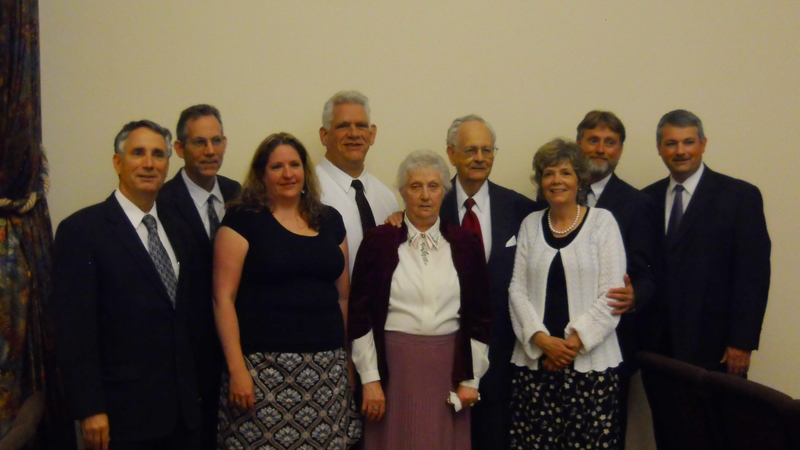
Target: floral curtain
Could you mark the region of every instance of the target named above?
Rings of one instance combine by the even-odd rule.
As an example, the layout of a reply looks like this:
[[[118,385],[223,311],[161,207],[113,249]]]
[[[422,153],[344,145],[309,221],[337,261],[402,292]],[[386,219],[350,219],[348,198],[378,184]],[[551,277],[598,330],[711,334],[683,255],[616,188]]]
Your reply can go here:
[[[0,448],[28,448],[65,449],[74,448],[74,428],[64,417],[53,353],[52,328],[45,313],[50,279],[52,228],[45,196],[49,187],[47,161],[42,147],[39,56],[38,0],[0,0],[0,160]]]

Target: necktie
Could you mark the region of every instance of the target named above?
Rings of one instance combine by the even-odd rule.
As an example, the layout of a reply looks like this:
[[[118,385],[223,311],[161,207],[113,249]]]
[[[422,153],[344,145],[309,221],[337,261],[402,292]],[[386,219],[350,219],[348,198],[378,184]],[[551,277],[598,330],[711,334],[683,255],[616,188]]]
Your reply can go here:
[[[174,306],[177,286],[177,279],[169,256],[158,235],[156,219],[148,213],[143,219],[148,232],[148,244],[150,256]]]
[[[679,184],[674,187],[674,198],[667,230],[667,236],[672,236],[676,233],[684,212],[682,194],[684,187]]]
[[[481,228],[480,223],[476,214],[472,209],[476,203],[474,199],[471,197],[466,200],[464,204],[466,211],[462,221],[462,228],[469,230],[477,234],[480,240],[483,247],[483,241]]]
[[[209,236],[211,241],[213,242],[217,231],[219,229],[220,223],[219,218],[217,214],[214,205],[214,201],[215,197],[212,193],[208,198],[207,203],[207,212],[209,220]]]
[[[356,202],[360,217],[362,228],[364,235],[368,231],[376,226],[376,223],[371,209],[364,192],[364,188],[362,182],[356,179],[352,181],[351,185],[356,191],[355,196]]]
[[[591,187],[590,185],[587,189],[584,203],[586,204],[583,206],[593,207],[596,205],[597,201],[596,196],[593,191]]]

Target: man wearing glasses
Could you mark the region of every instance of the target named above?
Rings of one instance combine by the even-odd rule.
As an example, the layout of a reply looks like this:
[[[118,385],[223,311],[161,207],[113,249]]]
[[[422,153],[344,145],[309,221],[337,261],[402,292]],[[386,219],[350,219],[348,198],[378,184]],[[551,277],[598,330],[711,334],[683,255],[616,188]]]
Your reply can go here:
[[[191,270],[198,283],[194,283],[190,309],[192,313],[191,334],[193,340],[198,378],[198,390],[200,395],[203,418],[203,448],[216,449],[216,428],[220,377],[223,366],[223,359],[215,328],[211,298],[213,243],[216,232],[225,213],[225,204],[238,196],[241,190],[239,183],[218,174],[226,150],[227,140],[223,133],[221,115],[217,108],[210,105],[201,104],[187,108],[181,113],[176,129],[176,139],[174,147],[178,156],[184,160],[185,165],[171,180],[164,184],[158,198],[159,202],[164,201],[175,215],[182,219],[185,231],[189,236],[198,257],[189,262],[184,270]]]
[[[440,215],[443,222],[459,225],[477,232],[482,239],[489,270],[493,319],[493,335],[489,348],[490,368],[481,380],[479,389],[481,401],[472,408],[472,443],[475,450],[509,448],[510,416],[509,408],[510,390],[510,362],[515,340],[509,315],[508,290],[512,275],[516,248],[516,236],[522,221],[527,215],[543,206],[518,193],[487,181],[498,150],[495,146],[496,136],[490,124],[478,115],[468,115],[454,120],[448,129],[447,138],[447,154],[457,173],[453,181],[454,188],[444,198]]]

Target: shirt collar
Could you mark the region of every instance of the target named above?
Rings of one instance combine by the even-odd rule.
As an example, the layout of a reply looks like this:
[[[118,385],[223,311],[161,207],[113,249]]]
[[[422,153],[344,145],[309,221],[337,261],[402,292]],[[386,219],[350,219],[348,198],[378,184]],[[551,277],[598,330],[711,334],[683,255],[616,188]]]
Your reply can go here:
[[[407,243],[414,248],[418,248],[419,244],[422,239],[422,235],[424,234],[429,246],[438,249],[441,237],[440,226],[440,219],[438,218],[434,225],[424,233],[421,232],[414,227],[406,215],[404,221],[408,229],[408,236]]]
[[[477,208],[478,212],[484,213],[488,211],[490,199],[489,194],[489,184],[487,179],[472,198],[476,203],[475,208]],[[456,178],[455,184],[456,186],[456,198],[459,209],[465,208],[464,203],[468,197],[462,186],[457,176]]]
[[[369,186],[366,167],[357,178],[353,178],[348,174],[337,167],[331,162],[327,158],[323,157],[320,164],[324,169],[343,190],[345,193],[349,192],[353,180],[357,179],[361,181],[364,186],[365,193],[369,191]]]
[[[607,185],[610,179],[613,174],[613,172],[601,180],[595,183],[591,184],[591,189],[595,196],[595,199],[599,199],[600,196]]]
[[[222,194],[216,176],[215,177],[214,186],[210,192],[207,191],[192,181],[186,173],[185,168],[181,168],[180,171],[182,178],[184,181],[191,197],[198,207],[202,207],[206,205],[209,195],[214,195],[221,203],[223,200]]]
[[[695,191],[699,182],[703,172],[706,164],[702,163],[701,164],[697,171],[688,178],[682,183],[678,183],[671,175],[670,180],[667,192],[672,194],[674,188],[677,184],[681,184],[684,188],[688,195],[692,195]]]
[[[159,222],[156,205],[155,201],[149,212],[144,212],[123,194],[117,188],[114,194],[123,211],[130,221],[134,228],[138,228],[142,221],[145,215],[149,214],[155,217],[157,222]]]

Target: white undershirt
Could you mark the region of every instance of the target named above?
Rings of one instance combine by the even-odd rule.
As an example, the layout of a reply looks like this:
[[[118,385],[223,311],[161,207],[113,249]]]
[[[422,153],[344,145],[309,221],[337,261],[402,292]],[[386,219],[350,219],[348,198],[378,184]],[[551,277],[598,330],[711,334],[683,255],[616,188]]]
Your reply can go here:
[[[453,333],[459,330],[460,287],[457,273],[453,264],[450,244],[440,235],[439,220],[424,234],[429,237],[424,239],[421,234],[406,218],[405,222],[408,229],[408,240],[398,248],[399,263],[392,277],[388,313],[385,326],[385,331],[397,331],[411,334],[433,336]],[[373,331],[353,341],[352,357],[363,383],[380,380]],[[487,344],[471,339],[474,379],[461,382],[464,386],[478,388],[480,378],[485,374],[489,365]],[[421,244],[423,240],[426,242],[424,253]]]
[[[114,193],[115,197],[138,235],[145,249],[149,252],[149,241],[147,228],[143,221],[144,215],[149,214],[155,218],[157,226],[158,235],[162,243],[166,250],[172,264],[176,279],[179,275],[180,264],[177,259],[172,247],[157,213],[156,203],[154,202],[149,212],[144,212],[117,189]]]
[[[213,204],[219,220],[221,222],[225,214],[225,209],[222,194],[216,176],[214,186],[210,192],[199,186],[188,177],[183,167],[180,172],[190,195],[195,204],[207,235],[210,237],[210,220],[208,216],[207,205],[209,196],[214,196]]]

